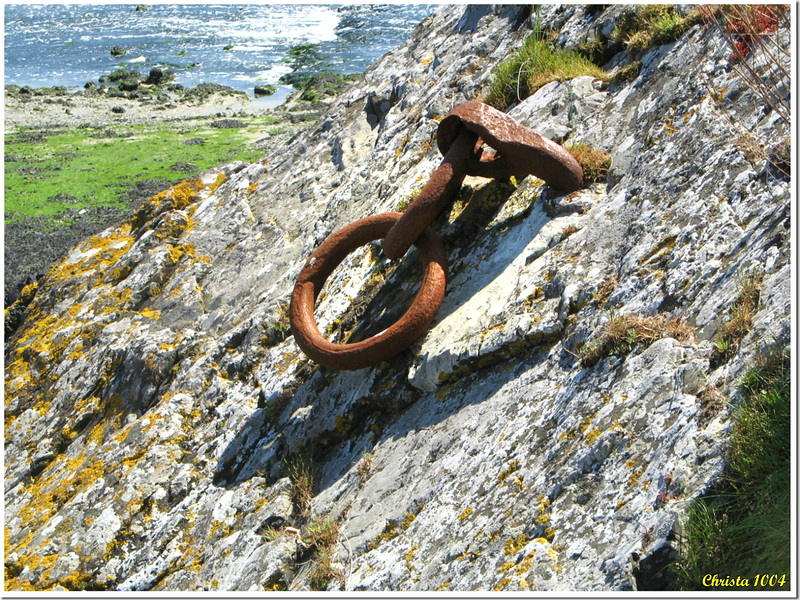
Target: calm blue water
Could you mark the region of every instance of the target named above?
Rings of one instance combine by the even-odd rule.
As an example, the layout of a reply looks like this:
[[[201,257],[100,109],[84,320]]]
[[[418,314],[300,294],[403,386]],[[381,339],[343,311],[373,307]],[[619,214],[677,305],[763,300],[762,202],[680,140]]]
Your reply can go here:
[[[8,4],[4,6],[5,26],[5,83],[35,87],[62,85],[77,88],[121,67],[138,71],[145,76],[153,66],[176,72],[176,82],[188,86],[204,82],[220,83],[253,94],[254,85],[261,83],[277,84],[280,76],[291,71],[287,58],[289,49],[299,43],[318,43],[328,69],[343,73],[360,73],[386,52],[402,44],[416,25],[434,9],[432,5],[312,5],[307,4],[259,5],[149,5],[146,11],[135,11],[135,5],[61,4],[18,5]],[[113,46],[121,46],[127,50],[123,57],[112,57],[110,52]]]

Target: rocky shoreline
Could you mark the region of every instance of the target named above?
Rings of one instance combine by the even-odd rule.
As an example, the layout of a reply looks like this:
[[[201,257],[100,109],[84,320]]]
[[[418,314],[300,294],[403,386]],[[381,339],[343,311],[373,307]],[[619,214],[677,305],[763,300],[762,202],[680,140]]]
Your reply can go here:
[[[270,115],[280,124],[281,133],[252,140],[265,155],[315,120],[325,106],[325,101],[309,102],[300,99],[301,93],[291,95],[284,104],[274,108],[265,108],[264,102],[252,101],[246,94],[215,84],[202,84],[179,95],[147,93],[145,85],[133,93],[122,94],[112,88],[71,92],[64,88],[38,88],[6,86],[4,95],[5,113],[4,125],[6,137],[23,132],[29,139],[42,139],[54,131],[86,129],[88,135],[99,130],[112,130],[116,127],[143,125],[165,125],[184,130],[203,127],[227,119],[233,122],[238,118]],[[134,213],[141,203],[176,182],[157,179],[142,179],[119,197],[124,207],[104,206],[67,210],[56,218],[44,215],[11,220],[6,213],[4,254],[5,266],[4,282],[5,288],[4,300],[6,308],[16,299],[24,286],[35,281],[80,241],[120,222]],[[7,144],[5,162],[12,162],[26,159],[14,155]]]

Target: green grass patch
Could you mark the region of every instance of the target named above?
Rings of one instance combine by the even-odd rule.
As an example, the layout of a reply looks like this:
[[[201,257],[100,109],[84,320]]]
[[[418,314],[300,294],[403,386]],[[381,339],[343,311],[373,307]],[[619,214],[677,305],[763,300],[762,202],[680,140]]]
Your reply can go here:
[[[607,77],[607,73],[578,52],[556,47],[544,37],[539,26],[535,24],[534,29],[514,55],[499,65],[494,72],[485,101],[499,110],[504,110],[516,102],[526,98],[545,85],[553,81],[564,81],[587,75],[602,79]]]
[[[121,196],[139,181],[150,179],[166,180],[167,184],[176,183],[209,168],[235,160],[256,161],[263,153],[248,141],[264,134],[265,126],[276,123],[273,117],[241,119],[245,126],[240,128],[211,128],[208,123],[187,125],[180,129],[169,125],[147,126],[114,126],[108,129],[80,128],[75,130],[45,131],[27,130],[5,136],[5,222],[38,215],[55,216],[69,209],[104,206],[125,206]]]
[[[694,502],[690,509],[680,548],[683,560],[673,566],[683,590],[788,590],[790,575],[791,530],[790,509],[790,446],[791,434],[790,353],[785,347],[764,353],[741,380],[740,387],[746,399],[734,415],[734,422],[728,453],[728,466],[721,480],[710,493]],[[744,588],[732,588],[715,584],[712,575],[717,575],[717,582],[724,582],[726,578],[748,580]]]

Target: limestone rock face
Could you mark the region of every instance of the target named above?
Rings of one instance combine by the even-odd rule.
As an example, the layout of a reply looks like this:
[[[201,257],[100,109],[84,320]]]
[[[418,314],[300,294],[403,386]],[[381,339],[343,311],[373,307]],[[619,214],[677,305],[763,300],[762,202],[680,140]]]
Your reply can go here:
[[[613,156],[609,180],[564,197],[533,178],[500,182],[468,177],[451,213],[433,223],[449,250],[450,272],[447,295],[432,328],[408,351],[373,368],[341,373],[313,365],[298,349],[287,326],[286,304],[303,261],[330,233],[358,218],[390,210],[414,195],[440,161],[434,138],[438,122],[456,103],[477,98],[496,67],[531,31],[522,6],[451,6],[422,23],[404,46],[386,55],[332,105],[320,120],[261,163],[224,165],[155,197],[128,223],[84,241],[20,298],[21,323],[6,344],[5,473],[6,581],[9,589],[240,590],[312,589],[383,590],[627,590],[645,587],[648,568],[672,551],[672,536],[691,500],[706,491],[721,473],[737,378],[765,345],[788,342],[790,331],[790,182],[736,143],[747,130],[780,138],[789,129],[736,77],[711,30],[696,26],[677,41],[648,51],[636,80],[606,87],[587,77],[549,84],[508,111],[515,119],[560,141],[587,143]],[[395,266],[382,259],[378,242],[351,255],[330,278],[315,311],[321,329],[337,340],[372,336],[398,318],[415,294],[421,273],[414,250]],[[680,318],[692,335],[679,340],[669,337],[588,363],[579,359],[614,315]],[[764,281],[752,330],[727,360],[712,360],[713,344],[745,277],[756,274]],[[547,6],[542,19],[560,25],[560,43],[571,47],[622,14],[615,5],[600,13],[577,6]],[[708,385],[730,398],[729,404],[711,413],[701,400]],[[326,526],[339,532],[326,545],[321,541]]]

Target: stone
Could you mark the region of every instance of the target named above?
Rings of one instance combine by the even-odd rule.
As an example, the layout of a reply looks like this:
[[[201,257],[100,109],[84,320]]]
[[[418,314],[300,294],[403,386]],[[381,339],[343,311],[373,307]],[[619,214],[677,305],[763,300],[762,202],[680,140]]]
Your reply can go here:
[[[135,591],[249,591],[331,589],[353,591],[629,591],[669,585],[656,568],[677,551],[673,537],[692,501],[716,483],[724,469],[734,401],[707,415],[698,396],[708,383],[735,399],[737,381],[766,345],[788,345],[791,335],[790,182],[752,164],[735,144],[734,118],[747,131],[777,132],[781,124],[753,109],[749,94],[708,96],[739,85],[708,31],[697,26],[675,42],[649,50],[637,80],[598,90],[590,78],[547,85],[508,112],[526,126],[606,150],[615,160],[610,178],[567,196],[530,177],[502,182],[467,177],[451,211],[433,222],[449,254],[448,292],[430,328],[409,350],[375,367],[350,372],[322,369],[302,354],[285,323],[293,283],[309,254],[331,233],[364,216],[388,212],[414,195],[442,159],[432,143],[438,120],[485,86],[493,70],[529,33],[529,12],[515,5],[446,6],[421,24],[405,45],[383,57],[331,103],[322,117],[261,162],[220,165],[152,197],[130,220],[76,245],[27,295],[6,347],[5,513],[8,589],[75,587],[68,571],[76,562],[88,589]],[[376,244],[353,253],[331,274],[314,310],[320,329],[336,342],[370,338],[400,317],[419,286],[418,256],[387,262]],[[692,334],[681,341],[669,336],[582,365],[580,350],[600,339],[606,324],[616,315],[682,318]],[[763,272],[761,299],[750,332],[727,362],[711,368],[709,355],[744,273]],[[542,5],[544,25],[559,23],[563,45],[576,46],[598,30],[610,32],[627,7],[597,9],[592,19],[579,7]],[[335,528],[324,549],[309,546],[324,525]]]
[[[270,96],[274,94],[277,90],[276,86],[270,85],[258,85],[260,86],[255,86],[254,91],[254,95],[257,97]]]

